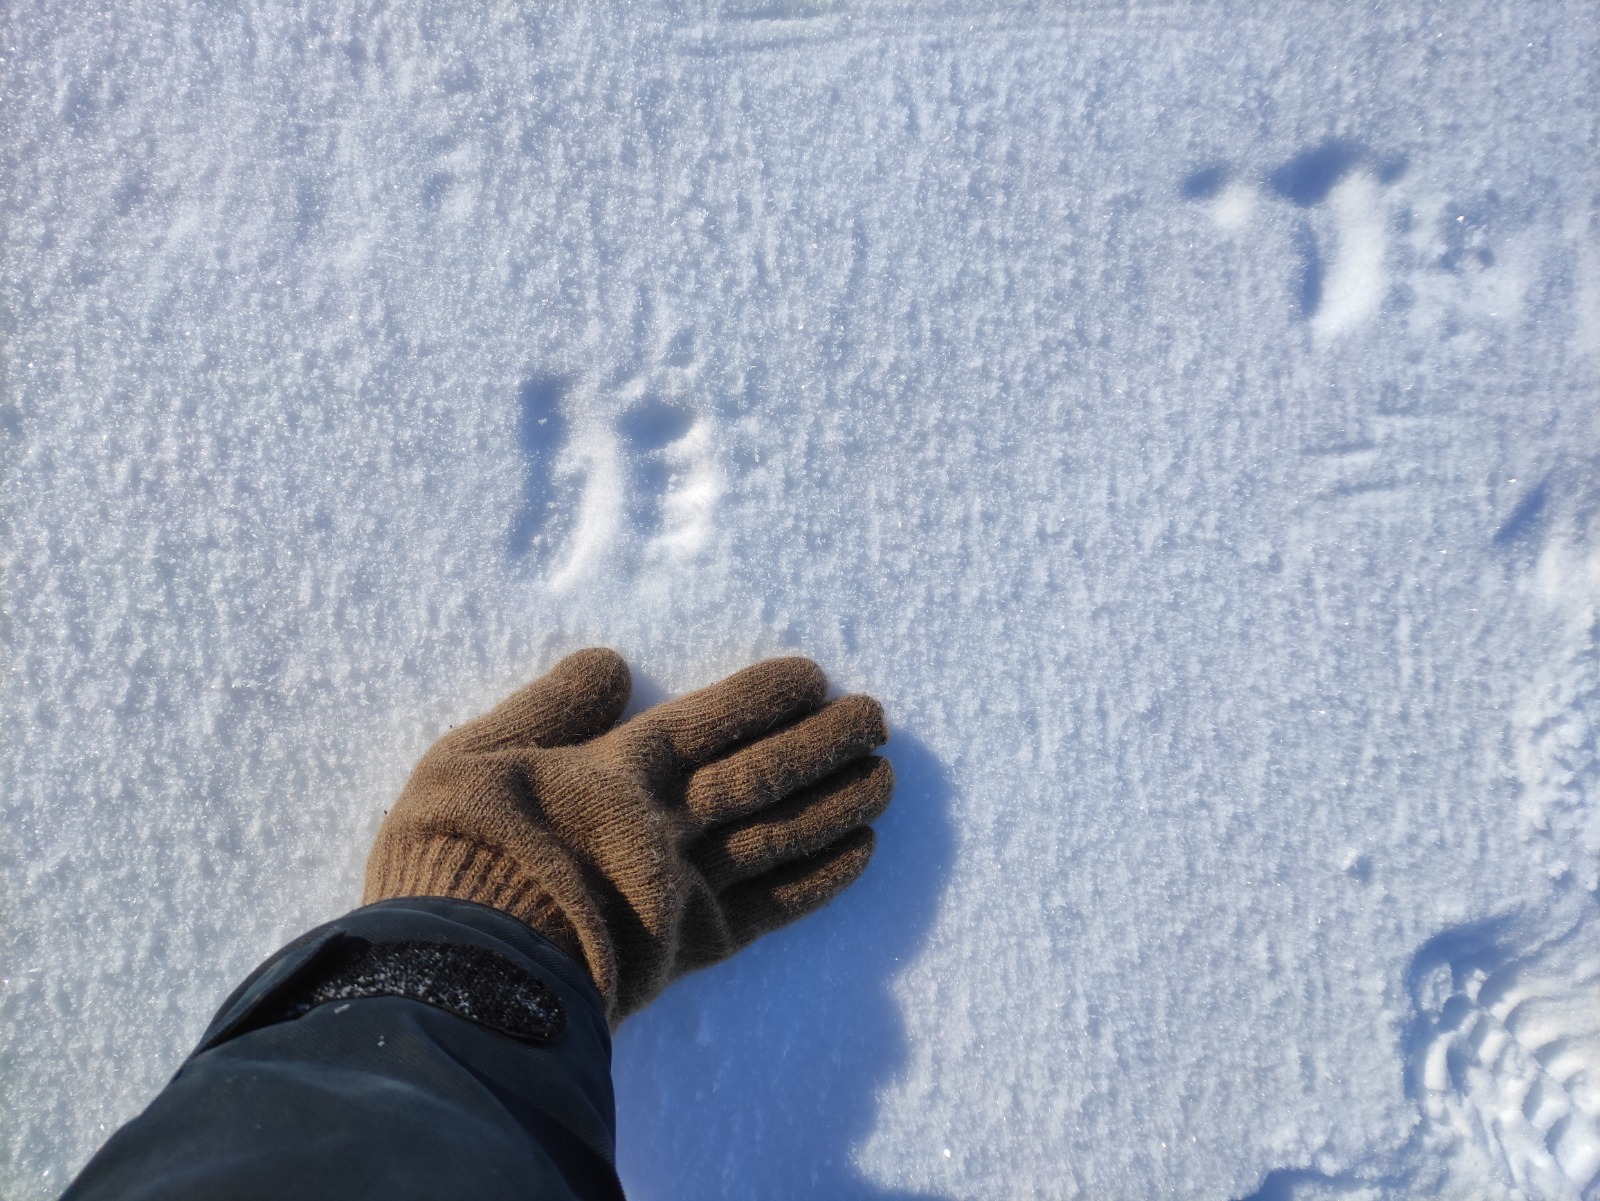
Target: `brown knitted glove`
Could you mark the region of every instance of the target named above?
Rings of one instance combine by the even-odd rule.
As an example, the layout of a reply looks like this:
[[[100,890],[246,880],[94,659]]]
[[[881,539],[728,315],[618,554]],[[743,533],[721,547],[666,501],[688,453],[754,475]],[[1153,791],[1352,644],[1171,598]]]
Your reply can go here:
[[[613,729],[631,691],[628,668],[613,651],[592,648],[572,655],[490,712],[442,737],[423,757],[379,832],[367,864],[364,903],[402,896],[449,896],[487,904],[524,920],[586,965],[604,999],[612,1026],[648,1002],[678,974],[720,961],[755,938],[823,906],[862,873],[874,849],[871,822],[886,808],[893,785],[889,763],[868,753],[888,738],[881,707],[868,696],[852,696],[823,705],[827,682],[818,666],[805,658],[769,659],[708,688],[656,707]]]

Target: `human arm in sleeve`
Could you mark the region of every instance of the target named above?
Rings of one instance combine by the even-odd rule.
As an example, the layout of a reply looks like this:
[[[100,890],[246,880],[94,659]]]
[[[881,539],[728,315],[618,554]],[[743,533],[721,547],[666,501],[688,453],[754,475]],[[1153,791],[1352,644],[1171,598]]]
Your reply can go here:
[[[871,822],[887,807],[893,783],[888,762],[870,753],[888,737],[880,706],[864,695],[826,701],[827,680],[809,659],[773,659],[618,724],[632,684],[624,662],[610,650],[579,651],[483,716],[450,732],[425,754],[381,828],[368,860],[363,908],[297,939],[258,968],[224,1004],[193,1054],[147,1110],[112,1137],[68,1190],[70,1201],[179,1197],[514,1197],[581,1201],[622,1196],[614,1169],[615,1117],[609,1070],[611,1031],[682,973],[720,961],[762,934],[819,909],[861,875],[874,849]]]

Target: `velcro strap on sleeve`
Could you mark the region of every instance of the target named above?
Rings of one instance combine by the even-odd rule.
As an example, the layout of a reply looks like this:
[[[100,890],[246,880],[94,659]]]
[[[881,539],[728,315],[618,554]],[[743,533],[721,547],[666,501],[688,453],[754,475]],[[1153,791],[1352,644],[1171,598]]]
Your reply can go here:
[[[313,968],[301,975],[268,1010],[251,1023],[253,1027],[294,1020],[327,1003],[387,996],[400,997],[431,1005],[524,1042],[547,1045],[561,1035],[566,1017],[560,998],[548,985],[498,953],[479,946],[408,941],[375,942],[347,935],[319,956]]]

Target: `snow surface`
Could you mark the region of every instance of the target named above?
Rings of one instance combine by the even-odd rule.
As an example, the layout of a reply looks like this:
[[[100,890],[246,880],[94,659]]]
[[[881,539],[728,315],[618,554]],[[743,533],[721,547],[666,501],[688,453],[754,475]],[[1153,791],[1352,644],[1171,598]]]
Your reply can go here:
[[[503,7],[321,3],[70,5],[39,0],[4,13],[3,775],[0,1192],[46,1198],[172,1073],[221,997],[262,955],[354,902],[368,838],[429,741],[579,645],[617,645],[657,699],[774,652],[803,651],[888,705],[901,784],[868,879],[827,912],[674,989],[617,1040],[622,1173],[633,1197],[1600,1196],[1600,170],[1600,5],[1180,3]]]

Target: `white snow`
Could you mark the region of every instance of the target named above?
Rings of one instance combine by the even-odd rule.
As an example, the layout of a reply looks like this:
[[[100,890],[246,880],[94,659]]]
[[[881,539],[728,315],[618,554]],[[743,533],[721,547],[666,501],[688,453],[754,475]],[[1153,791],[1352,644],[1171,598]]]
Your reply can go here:
[[[1354,329],[1377,312],[1389,283],[1384,272],[1387,215],[1380,200],[1378,182],[1368,171],[1355,171],[1333,188],[1327,200],[1335,218],[1332,258],[1326,269],[1321,300],[1310,319],[1314,335],[1325,343]]]
[[[231,985],[278,944],[353,904],[367,841],[429,741],[578,645],[618,646],[653,701],[775,652],[803,651],[889,707],[901,784],[868,878],[830,910],[675,988],[617,1039],[622,1174],[632,1197],[1593,1197],[1600,1188],[1600,170],[1600,5],[1234,3],[613,5],[123,4],[94,9],[39,1],[5,10],[0,547],[4,554],[0,1012],[0,1192],[46,1198],[162,1086]]]

